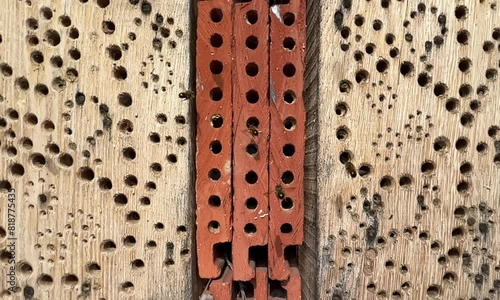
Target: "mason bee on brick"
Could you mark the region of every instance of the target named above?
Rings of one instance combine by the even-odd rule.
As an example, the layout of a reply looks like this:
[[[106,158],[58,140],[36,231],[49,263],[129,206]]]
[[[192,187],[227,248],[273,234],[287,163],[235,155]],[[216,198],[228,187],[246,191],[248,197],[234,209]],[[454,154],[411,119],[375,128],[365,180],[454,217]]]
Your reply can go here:
[[[248,132],[253,136],[255,137],[259,135],[262,131],[259,130],[256,126],[252,125],[251,124],[248,128]]]

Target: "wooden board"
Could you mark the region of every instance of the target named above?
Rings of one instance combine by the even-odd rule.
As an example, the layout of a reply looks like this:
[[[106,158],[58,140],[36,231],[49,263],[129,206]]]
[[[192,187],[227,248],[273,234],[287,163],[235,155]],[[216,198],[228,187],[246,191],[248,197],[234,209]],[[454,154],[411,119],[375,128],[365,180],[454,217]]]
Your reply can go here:
[[[188,299],[192,298],[193,211],[192,168],[193,130],[192,100],[178,96],[191,88],[191,5],[189,1],[130,0],[126,1],[92,0],[54,1],[24,0],[3,2],[0,11],[0,236],[0,289],[3,298],[68,299]],[[15,189],[15,231],[11,237],[8,224],[8,192],[10,188]],[[5,279],[11,266],[16,266],[16,289],[12,294]],[[7,246],[15,241],[15,263],[11,263]]]
[[[499,232],[500,184],[500,86],[498,76],[500,64],[500,8],[495,1],[404,1],[388,0],[366,1],[337,1],[321,0],[310,11],[320,10],[319,31],[310,30],[308,39],[309,51],[308,99],[310,125],[318,127],[317,135],[309,133],[309,168],[316,166],[317,176],[306,188],[312,198],[317,195],[317,205],[305,213],[314,228],[306,238],[309,248],[316,252],[319,269],[317,299],[429,299],[497,299],[500,287],[500,236]],[[315,43],[319,58],[314,60]]]

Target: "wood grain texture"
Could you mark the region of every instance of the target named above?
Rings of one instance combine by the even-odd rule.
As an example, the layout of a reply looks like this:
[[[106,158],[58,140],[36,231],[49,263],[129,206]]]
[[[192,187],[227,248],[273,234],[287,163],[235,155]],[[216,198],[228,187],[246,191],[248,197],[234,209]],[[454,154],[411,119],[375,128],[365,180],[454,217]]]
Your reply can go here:
[[[192,129],[193,120],[189,110],[193,102],[180,97],[191,85],[190,26],[191,6],[189,1],[134,1],[78,0],[68,1],[29,0],[25,1],[4,1],[0,10],[0,193],[0,275],[1,297],[7,299],[111,299],[190,299],[192,295],[193,214],[191,181]],[[10,294],[4,275],[10,267],[6,233],[7,223],[6,191],[9,187],[15,189],[17,210],[15,262],[18,288]]]
[[[317,222],[319,281],[317,299],[375,299],[382,298],[405,299],[498,299],[500,285],[499,198],[500,169],[499,156],[500,122],[498,73],[500,60],[499,36],[500,12],[494,1],[348,1],[320,1],[320,31],[313,37],[319,41],[317,120],[318,124],[317,161]]]

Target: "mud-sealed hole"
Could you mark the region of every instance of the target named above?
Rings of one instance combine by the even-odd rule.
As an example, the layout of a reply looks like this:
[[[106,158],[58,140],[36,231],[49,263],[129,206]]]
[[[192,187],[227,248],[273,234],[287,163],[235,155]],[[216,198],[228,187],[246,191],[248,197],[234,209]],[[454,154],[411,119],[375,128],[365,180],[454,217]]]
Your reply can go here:
[[[210,232],[215,234],[220,232],[220,223],[216,221],[212,221],[208,222],[208,229]]]
[[[341,80],[339,83],[339,89],[341,93],[348,93],[352,90],[352,86],[353,87],[351,82],[347,80]]]

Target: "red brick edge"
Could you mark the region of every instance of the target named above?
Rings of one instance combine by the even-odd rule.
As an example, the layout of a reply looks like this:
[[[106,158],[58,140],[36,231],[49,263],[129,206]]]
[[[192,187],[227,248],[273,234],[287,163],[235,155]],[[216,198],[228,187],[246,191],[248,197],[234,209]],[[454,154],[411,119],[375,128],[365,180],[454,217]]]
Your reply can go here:
[[[210,285],[209,289],[210,295],[212,295],[215,300],[228,300],[232,299],[233,295],[233,272],[230,268],[226,268],[222,276],[218,279],[213,280]],[[210,300],[212,299],[205,299]],[[206,300],[202,299],[200,300]]]

